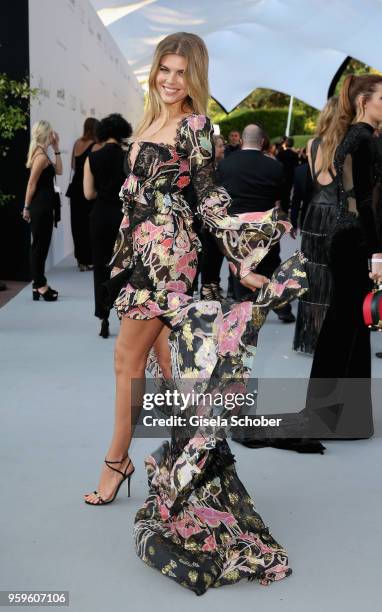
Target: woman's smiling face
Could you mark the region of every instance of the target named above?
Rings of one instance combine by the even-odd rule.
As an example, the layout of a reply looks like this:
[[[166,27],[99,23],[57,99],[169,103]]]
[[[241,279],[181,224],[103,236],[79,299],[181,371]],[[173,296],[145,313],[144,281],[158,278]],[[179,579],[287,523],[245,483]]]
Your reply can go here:
[[[156,84],[157,90],[162,100],[166,104],[172,104],[179,103],[187,97],[188,93],[185,72],[187,65],[187,59],[181,55],[175,54],[167,54],[162,57],[160,62],[158,71],[156,77]]]

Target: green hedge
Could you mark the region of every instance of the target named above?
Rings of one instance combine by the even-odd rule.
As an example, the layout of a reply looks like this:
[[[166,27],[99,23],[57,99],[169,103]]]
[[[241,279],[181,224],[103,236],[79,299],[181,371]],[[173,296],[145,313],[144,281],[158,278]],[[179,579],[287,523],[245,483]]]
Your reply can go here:
[[[288,108],[273,108],[269,109],[256,109],[258,110],[244,109],[234,111],[226,117],[216,121],[220,127],[221,134],[227,139],[230,131],[236,129],[242,132],[245,126],[251,123],[258,124],[263,127],[271,139],[281,134],[285,134],[288,114]],[[303,134],[306,117],[305,111],[295,110],[292,115],[292,119],[290,133]]]

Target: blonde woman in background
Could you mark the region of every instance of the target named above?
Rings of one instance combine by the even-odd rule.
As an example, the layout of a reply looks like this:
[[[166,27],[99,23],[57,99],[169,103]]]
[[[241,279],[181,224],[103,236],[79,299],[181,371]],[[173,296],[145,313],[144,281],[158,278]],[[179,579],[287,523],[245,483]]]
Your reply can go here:
[[[30,176],[27,185],[24,208],[22,213],[24,220],[31,224],[32,241],[31,250],[31,273],[33,284],[33,300],[38,301],[41,296],[46,301],[56,301],[59,293],[48,286],[45,274],[45,264],[50,245],[55,215],[55,203],[54,176],[62,174],[62,163],[59,148],[59,136],[53,129],[49,122],[42,120],[33,125],[31,142],[29,148],[26,167],[30,169]],[[53,146],[55,157],[54,164],[48,155],[48,147]]]

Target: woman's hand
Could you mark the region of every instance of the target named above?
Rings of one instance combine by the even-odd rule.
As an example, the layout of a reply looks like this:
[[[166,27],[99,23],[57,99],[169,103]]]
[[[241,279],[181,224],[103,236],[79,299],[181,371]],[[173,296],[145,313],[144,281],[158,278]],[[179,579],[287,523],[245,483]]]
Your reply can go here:
[[[31,219],[30,218],[30,213],[29,209],[24,207],[22,214],[23,219],[27,222],[30,223]]]
[[[251,272],[242,278],[241,277],[240,283],[247,288],[254,291],[261,288],[264,284],[269,282],[269,279],[264,276]]]
[[[122,268],[114,267],[111,271],[110,279],[111,278],[112,278],[124,270]]]
[[[369,275],[371,279],[377,283],[382,284],[382,253],[377,253],[372,256],[371,265],[371,271]]]
[[[57,151],[59,150],[59,137],[58,133],[53,131],[51,135],[51,144],[54,150]]]

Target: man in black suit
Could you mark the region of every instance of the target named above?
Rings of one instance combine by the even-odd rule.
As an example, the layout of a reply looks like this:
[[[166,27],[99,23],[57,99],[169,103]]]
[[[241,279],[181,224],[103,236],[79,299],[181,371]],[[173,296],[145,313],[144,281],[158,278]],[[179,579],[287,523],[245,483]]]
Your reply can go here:
[[[282,146],[282,147],[277,156],[277,160],[283,164],[285,176],[286,178],[284,191],[281,200],[281,207],[285,212],[289,212],[291,190],[293,185],[295,168],[299,165],[299,158],[297,153],[293,150],[294,142],[293,138],[286,137]]]
[[[232,199],[232,203],[230,207],[230,214],[236,214],[248,212],[260,212],[271,209],[280,200],[285,189],[285,180],[283,166],[277,161],[263,154],[262,150],[265,134],[259,126],[251,124],[244,129],[242,136],[242,148],[221,161],[217,171],[217,182],[223,185],[227,190]],[[270,278],[277,267],[281,262],[280,257],[280,245],[276,243],[256,268],[256,272]],[[290,303],[288,305],[276,311],[279,319],[285,322],[294,322],[295,318],[292,313]],[[234,278],[234,293],[236,299],[242,299],[248,295],[248,290],[238,281]]]

